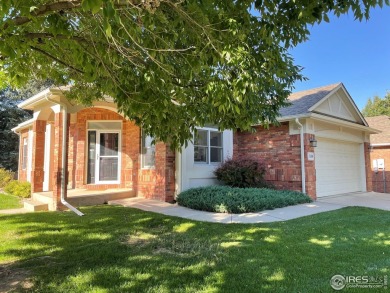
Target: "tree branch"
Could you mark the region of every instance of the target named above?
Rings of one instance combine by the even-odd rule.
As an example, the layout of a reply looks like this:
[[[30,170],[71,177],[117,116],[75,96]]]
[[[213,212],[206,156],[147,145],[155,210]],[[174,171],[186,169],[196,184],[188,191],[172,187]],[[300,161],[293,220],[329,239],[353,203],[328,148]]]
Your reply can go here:
[[[30,46],[30,48],[41,53],[46,56],[67,67],[79,73],[84,74],[85,72],[72,66],[73,65],[68,64],[54,56],[47,52],[39,48],[32,46]]]
[[[31,17],[24,16],[20,16],[16,17],[11,20],[14,24],[14,25],[19,26],[29,22],[33,19],[30,18],[45,15],[52,12],[70,10],[81,6],[81,0],[69,0],[67,1],[62,1],[53,3],[45,4],[39,7],[31,12]],[[10,24],[6,23],[4,27],[4,29],[8,28]]]
[[[32,20],[32,17],[37,17],[45,15],[51,13],[61,11],[71,10],[80,7],[82,3],[82,0],[64,0],[66,1],[61,1],[47,4],[43,4],[43,5],[35,9],[31,12],[30,16],[19,16],[12,19],[9,21],[13,22],[13,25],[19,26],[29,22]],[[121,0],[114,4],[115,7],[119,7],[128,6],[135,7],[145,5],[143,6],[152,5],[149,2],[153,2],[153,0],[146,3],[143,3],[143,1],[137,0]],[[5,23],[3,30],[7,29],[10,25],[9,23]]]
[[[59,34],[53,35],[55,34],[47,33],[26,33],[25,36],[26,38],[33,39],[55,39],[68,40],[72,40],[80,42],[89,42],[84,38],[76,36],[70,36]]]

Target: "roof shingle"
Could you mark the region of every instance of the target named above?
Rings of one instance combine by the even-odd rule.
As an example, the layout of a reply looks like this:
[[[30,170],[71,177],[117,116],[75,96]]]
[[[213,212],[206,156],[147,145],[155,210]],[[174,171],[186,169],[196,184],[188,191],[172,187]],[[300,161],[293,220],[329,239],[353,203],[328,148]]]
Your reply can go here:
[[[281,108],[279,112],[281,117],[288,116],[304,114],[308,113],[310,108],[325,97],[337,87],[342,83],[333,84],[312,89],[293,93],[288,97],[289,102],[292,104],[286,107]]]
[[[390,143],[390,117],[386,115],[380,115],[382,116],[366,117],[365,118],[365,119],[369,125],[371,127],[375,129],[381,130],[382,132],[378,134],[371,134],[370,136],[370,140],[372,144],[375,144]]]

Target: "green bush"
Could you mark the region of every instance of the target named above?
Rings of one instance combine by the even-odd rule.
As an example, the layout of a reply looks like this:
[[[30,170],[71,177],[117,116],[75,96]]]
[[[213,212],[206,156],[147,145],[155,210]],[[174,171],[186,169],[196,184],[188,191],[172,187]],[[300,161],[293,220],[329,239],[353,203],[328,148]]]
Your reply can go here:
[[[0,188],[4,188],[14,177],[14,173],[3,168],[0,168]]]
[[[256,212],[289,206],[303,203],[307,203],[312,201],[308,196],[300,192],[284,190],[277,190],[265,188],[236,188],[225,186],[209,186],[207,187],[203,187],[190,189],[181,193],[177,197],[177,201],[179,205],[193,209],[213,212],[234,213],[239,213]]]
[[[214,172],[218,180],[229,186],[234,187],[248,188],[251,187],[270,187],[264,179],[265,169],[262,165],[255,161],[247,159],[228,159],[219,166]]]
[[[31,184],[28,182],[23,182],[15,180],[12,180],[5,186],[4,191],[12,195],[24,198],[26,198],[30,197],[31,193]]]

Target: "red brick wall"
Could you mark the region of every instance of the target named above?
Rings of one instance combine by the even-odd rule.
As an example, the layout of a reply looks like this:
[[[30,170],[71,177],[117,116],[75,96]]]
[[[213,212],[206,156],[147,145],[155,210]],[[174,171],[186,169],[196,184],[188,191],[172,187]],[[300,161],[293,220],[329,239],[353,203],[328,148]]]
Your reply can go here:
[[[70,122],[69,125],[68,149],[68,170],[67,185],[69,189],[73,189],[76,188],[75,176],[76,172],[77,160],[77,147],[78,137],[77,124],[75,123]]]
[[[164,143],[157,143],[156,148],[156,165],[154,169],[142,169],[140,164],[141,138],[140,128],[132,122],[125,119],[118,114],[109,110],[97,108],[88,108],[77,113],[77,119],[76,123],[70,125],[68,174],[69,173],[68,185],[74,188],[84,188],[94,190],[102,190],[110,188],[131,188],[136,191],[138,196],[166,201],[172,201],[174,198],[175,182],[175,154]],[[121,184],[86,184],[86,166],[87,158],[86,154],[87,126],[87,122],[93,120],[118,120],[122,121],[121,175]]]
[[[374,147],[370,153],[370,159],[372,159],[368,161],[368,168],[367,172],[371,177],[372,191],[379,192],[384,192],[384,184],[383,171],[379,169],[378,173],[375,173],[372,167],[372,161],[376,159],[384,159],[385,163],[385,174],[386,188],[385,192],[390,193],[390,147]],[[365,149],[368,149],[368,144],[367,147],[365,145]]]
[[[49,207],[49,210],[64,209],[60,202],[61,192],[61,185],[62,163],[62,148],[63,142],[62,138],[63,124],[63,117],[62,113],[55,113],[54,118],[54,143],[53,147],[54,149],[53,153],[52,172],[52,182],[53,199],[54,199],[52,207]],[[66,198],[66,193],[65,196]]]
[[[85,188],[93,190],[102,190],[110,188],[135,188],[134,184],[138,167],[139,139],[139,128],[132,122],[125,119],[120,115],[110,110],[97,108],[86,108],[77,113],[77,122],[70,126],[70,136],[72,137],[69,141],[70,157],[69,155],[70,162],[68,166],[69,178],[68,183],[72,183],[72,187],[79,188]],[[109,120],[122,121],[122,138],[121,155],[121,184],[86,184],[86,168],[87,158],[86,153],[87,131],[87,122],[93,120]]]
[[[138,195],[148,198],[169,202],[174,201],[175,183],[175,153],[165,144],[161,142],[156,143],[155,162],[155,168],[151,169],[140,169],[138,179]]]
[[[43,171],[44,161],[44,157],[45,139],[46,121],[40,120],[36,120],[33,124],[33,133],[34,131],[32,146],[32,161],[31,182],[31,192],[39,192],[43,190],[44,170]]]
[[[272,184],[278,189],[284,189],[302,191],[301,172],[300,141],[300,135],[289,135],[289,123],[283,123],[279,126],[271,126],[268,130],[258,126],[255,133],[237,131],[234,135],[234,158],[240,158],[245,157],[257,161],[265,166],[266,172],[265,177],[266,181]],[[305,160],[306,172],[306,190],[307,194],[314,198],[316,194],[315,185],[315,166],[314,161]],[[305,153],[307,159],[307,151],[314,151],[309,144],[310,135],[306,133],[304,137]]]

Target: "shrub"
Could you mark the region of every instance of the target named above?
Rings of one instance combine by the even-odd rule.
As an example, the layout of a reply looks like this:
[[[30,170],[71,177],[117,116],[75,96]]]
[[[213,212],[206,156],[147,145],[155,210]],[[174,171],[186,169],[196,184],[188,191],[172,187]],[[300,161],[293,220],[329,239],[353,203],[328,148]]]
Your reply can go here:
[[[4,188],[14,177],[14,173],[3,168],[0,168],[0,188]]]
[[[31,184],[28,182],[23,182],[15,180],[11,180],[5,187],[4,190],[9,194],[20,197],[26,198],[30,197],[31,193]]]
[[[194,209],[213,212],[234,213],[259,212],[259,211],[273,209],[303,203],[307,203],[312,201],[308,196],[300,192],[283,190],[277,190],[265,188],[237,188],[225,186],[209,186],[207,187],[203,187],[190,189],[181,193],[177,197],[177,201],[179,205]]]
[[[264,181],[265,168],[257,162],[247,159],[237,160],[239,159],[228,159],[219,166],[214,172],[218,180],[229,186],[234,187],[248,188],[249,187],[271,187]]]

